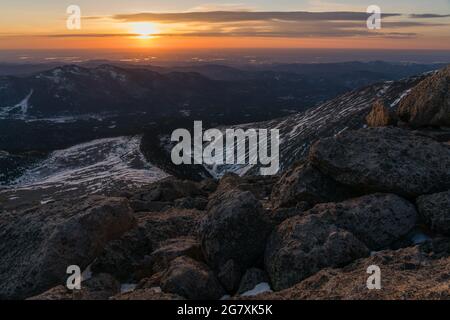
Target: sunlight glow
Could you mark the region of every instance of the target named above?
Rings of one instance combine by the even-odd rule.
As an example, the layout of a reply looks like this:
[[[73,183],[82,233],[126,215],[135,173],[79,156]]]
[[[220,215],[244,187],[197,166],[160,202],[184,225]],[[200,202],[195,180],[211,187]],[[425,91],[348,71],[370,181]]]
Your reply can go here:
[[[155,24],[147,22],[139,22],[137,23],[132,23],[131,25],[131,29],[134,34],[139,34],[138,38],[141,39],[149,39],[153,37],[154,35],[158,33],[158,30]]]

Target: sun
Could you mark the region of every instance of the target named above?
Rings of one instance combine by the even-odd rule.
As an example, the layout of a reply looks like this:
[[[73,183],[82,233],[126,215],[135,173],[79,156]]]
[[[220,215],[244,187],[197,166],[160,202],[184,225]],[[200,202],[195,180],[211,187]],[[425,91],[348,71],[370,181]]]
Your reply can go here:
[[[133,33],[138,35],[139,40],[140,39],[149,39],[153,37],[154,35],[158,33],[158,30],[155,24],[147,22],[140,22],[138,23],[132,23],[131,28]]]

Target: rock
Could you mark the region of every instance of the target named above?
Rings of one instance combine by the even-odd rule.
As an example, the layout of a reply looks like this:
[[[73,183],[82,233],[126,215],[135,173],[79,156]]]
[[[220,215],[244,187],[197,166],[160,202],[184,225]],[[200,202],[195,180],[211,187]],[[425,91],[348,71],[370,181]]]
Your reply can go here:
[[[310,204],[306,202],[300,202],[296,207],[286,208],[280,208],[272,209],[272,210],[268,212],[269,218],[273,226],[277,226],[283,222],[284,221],[295,216],[303,215],[303,214],[311,208]]]
[[[234,293],[238,288],[241,277],[241,271],[239,266],[233,260],[229,260],[221,267],[218,273],[218,279],[222,285],[228,293]]]
[[[96,274],[92,278],[82,282],[80,290],[69,290],[67,287],[60,285],[49,290],[37,296],[27,299],[30,300],[108,300],[108,298],[119,293],[120,289],[120,283],[110,275],[106,274]]]
[[[215,179],[205,178],[199,183],[200,189],[208,194],[215,192],[218,186],[218,184]]]
[[[147,211],[155,211],[159,212],[167,209],[172,206],[176,200],[189,197],[193,198],[200,197],[206,197],[208,193],[201,189],[203,186],[196,182],[179,180],[173,177],[170,177],[144,187],[137,191],[130,197],[130,202],[136,212]]]
[[[434,140],[439,142],[446,143],[450,140],[450,128],[422,128],[411,131],[415,134],[430,138]]]
[[[202,219],[205,215],[205,212],[193,209],[182,209],[174,208],[161,213],[152,213],[139,217],[139,224],[143,229],[148,237],[150,237],[155,249],[160,247],[161,243],[174,238],[196,236],[199,230],[199,225]]]
[[[234,190],[239,188],[239,185],[243,184],[242,183],[242,178],[238,175],[234,173],[226,173],[219,181],[218,185],[215,192],[217,194],[222,194],[229,191]],[[214,199],[215,195],[215,194],[211,195]]]
[[[160,288],[146,288],[144,289],[140,289],[125,293],[122,293],[114,296],[109,300],[184,300],[186,299],[178,295],[162,292]]]
[[[167,210],[172,207],[172,203],[170,202],[152,201],[134,200],[130,200],[130,205],[134,212],[161,212]]]
[[[273,190],[274,184],[278,181],[279,177],[277,176],[261,176],[257,175],[255,176],[246,176],[242,177],[243,182],[239,185],[239,189],[252,192],[255,197],[259,200],[264,200],[269,198]]]
[[[152,267],[152,270],[154,273],[161,272],[168,268],[171,261],[181,256],[186,256],[198,261],[203,261],[203,255],[201,251],[200,243],[195,239],[191,237],[182,237],[168,240],[162,244],[160,248],[156,250],[151,254],[150,259]]]
[[[9,213],[3,212],[0,216],[0,255],[2,259],[0,266],[0,299],[22,299],[42,292],[52,287],[65,282],[67,277],[66,270],[69,265],[78,265],[82,270],[86,268],[110,241],[118,238],[137,223],[125,198],[108,198],[95,196],[82,199],[58,201],[19,212]]]
[[[215,198],[211,200],[215,205],[210,207],[208,214],[202,222],[200,234],[202,249],[207,262],[213,269],[217,271],[226,263],[232,259],[243,270],[253,265],[258,258],[262,257],[264,250],[266,240],[271,230],[271,226],[259,201],[255,198],[251,192],[243,192],[239,190],[230,190],[221,194],[216,194]]]
[[[268,283],[269,281],[267,274],[263,270],[255,268],[251,268],[246,271],[240,283],[238,291],[238,295],[248,291],[253,290],[256,286],[257,285],[261,283]]]
[[[190,299],[199,300],[212,300],[219,299],[224,295],[224,291],[213,272],[204,264],[187,257],[180,257],[172,261],[168,269],[163,276],[161,283],[161,289],[165,292],[176,294]]]
[[[92,265],[93,272],[103,272],[110,273],[123,282],[127,281],[138,280],[153,274],[153,263],[149,258],[152,253],[163,245],[165,241],[175,238],[184,237],[191,237],[196,235],[199,223],[204,214],[203,212],[196,210],[175,209],[173,208],[168,211],[157,213],[142,214],[138,219],[138,226],[119,239],[108,244],[104,250]]]
[[[293,207],[299,204],[308,203],[310,207],[318,203],[342,201],[350,197],[351,192],[345,187],[339,184],[330,178],[324,175],[318,170],[307,163],[295,165],[282,176],[278,183],[274,186],[271,198],[272,203],[274,207],[279,208]]]
[[[269,275],[274,289],[279,290],[287,288],[297,283],[325,267],[332,266],[340,266],[349,263],[354,260],[368,255],[370,251],[365,245],[349,232],[339,228],[327,221],[322,221],[320,216],[311,215],[306,217],[295,217],[287,220],[280,225],[272,235],[267,245],[265,261],[265,268]]]
[[[336,204],[324,204],[318,205],[305,214],[314,214],[331,215],[334,224],[341,228],[348,230],[372,250],[379,250],[392,244],[393,242],[406,235],[414,228],[418,219],[418,214],[413,204],[406,200],[394,194],[375,194],[349,200]]]
[[[142,289],[160,287],[162,278],[163,278],[164,272],[160,272],[153,274],[151,277],[140,280],[136,287],[136,289]]]
[[[337,136],[321,140],[312,147],[309,157],[313,165],[326,175],[343,184],[367,193],[378,192],[394,193],[412,198],[420,195],[443,191],[450,189],[450,148],[442,144],[427,138],[418,136],[408,131],[396,128],[373,128],[354,131],[347,131]]]
[[[445,192],[429,195],[422,196],[417,199],[417,205],[419,212],[426,222],[431,228],[435,232],[447,235],[450,235],[450,190]]]
[[[370,127],[383,127],[396,125],[398,120],[395,112],[387,107],[384,101],[378,99],[373,105],[371,110],[366,119],[367,125]]]
[[[66,287],[62,285],[59,285],[55,287],[51,289],[50,289],[43,293],[27,299],[28,300],[84,300],[81,298],[81,290],[79,293],[75,291],[70,290]]]
[[[376,194],[346,201],[341,203],[319,204],[302,216],[294,217],[285,221],[273,232],[267,245],[265,257],[265,266],[275,290],[285,289],[326,267],[335,267],[345,265],[359,258],[367,256],[370,251],[384,247],[406,234],[414,227],[417,216],[414,206],[396,195],[390,195]]]
[[[412,127],[435,126],[450,126],[450,66],[447,66],[446,68],[427,78],[414,87],[408,95],[401,101],[397,112],[400,119],[406,122]]]
[[[206,198],[202,197],[193,198],[189,197],[184,197],[186,198],[182,198],[175,200],[174,205],[174,207],[178,208],[191,209],[205,210],[209,201]]]
[[[151,268],[147,265],[144,272],[142,267],[145,256],[150,254],[153,250],[153,243],[142,226],[138,226],[124,235],[119,239],[110,242],[93,263],[91,267],[92,271],[98,273],[110,273],[123,283],[130,282],[137,279],[138,275],[144,277],[152,273]]]
[[[256,296],[255,299],[284,300],[425,300],[450,300],[450,259],[447,252],[444,257],[440,254],[427,253],[427,249],[420,246],[401,249],[396,251],[388,250],[378,252],[370,257],[359,260],[341,269],[324,269],[294,286],[282,291]],[[366,269],[372,265],[379,266],[381,271],[381,290],[368,290],[366,283],[369,276]]]
[[[220,180],[217,188],[215,192],[210,195],[210,199],[207,209],[208,211],[210,207],[220,204],[220,195],[228,192],[233,190],[248,191],[252,193],[255,198],[259,200],[263,200],[269,198],[272,191],[273,186],[278,179],[278,176],[247,176],[241,177],[236,174],[232,173],[226,173]]]

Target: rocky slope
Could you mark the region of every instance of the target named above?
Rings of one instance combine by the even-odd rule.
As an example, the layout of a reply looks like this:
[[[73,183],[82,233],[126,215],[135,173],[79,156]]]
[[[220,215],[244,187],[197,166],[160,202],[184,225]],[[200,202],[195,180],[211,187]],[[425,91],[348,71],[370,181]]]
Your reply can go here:
[[[11,208],[0,213],[0,254],[3,258],[0,267],[0,297],[4,299],[218,299],[225,296],[241,299],[261,298],[268,299],[448,299],[450,295],[450,281],[448,275],[450,264],[450,139],[445,139],[444,128],[433,127],[431,131],[417,130],[416,125],[402,120],[397,127],[364,128],[334,132],[314,143],[312,147],[301,151],[306,156],[281,176],[270,177],[226,175],[218,181],[207,179],[200,182],[184,181],[171,177],[115,197],[87,197],[75,200],[57,199],[51,203],[31,207]],[[65,288],[65,272],[68,264],[77,264],[87,272],[81,290],[72,292]],[[368,290],[367,285],[367,267],[377,265],[381,271],[381,290]],[[370,110],[370,104],[367,100],[351,112],[364,118]],[[420,91],[426,83],[416,79],[417,86],[406,86],[412,92]],[[396,90],[393,105],[402,90]],[[429,112],[440,112],[430,107]],[[378,95],[375,91],[370,102]]]

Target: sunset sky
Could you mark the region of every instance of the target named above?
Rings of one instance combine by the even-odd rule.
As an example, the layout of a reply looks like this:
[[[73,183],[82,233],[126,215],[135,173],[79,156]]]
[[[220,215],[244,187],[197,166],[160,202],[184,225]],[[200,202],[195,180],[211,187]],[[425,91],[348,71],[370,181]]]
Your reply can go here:
[[[100,49],[159,48],[163,49],[228,48],[357,48],[450,50],[450,0],[371,0],[367,1],[345,0],[270,0],[228,2],[208,0],[204,1],[192,0],[108,0],[73,0],[69,1],[53,0],[2,0],[0,6],[0,49]],[[367,6],[377,4],[384,13],[381,30],[368,30],[366,26]],[[66,26],[67,15],[66,10],[69,5],[78,5],[82,10],[81,30],[68,30]]]

